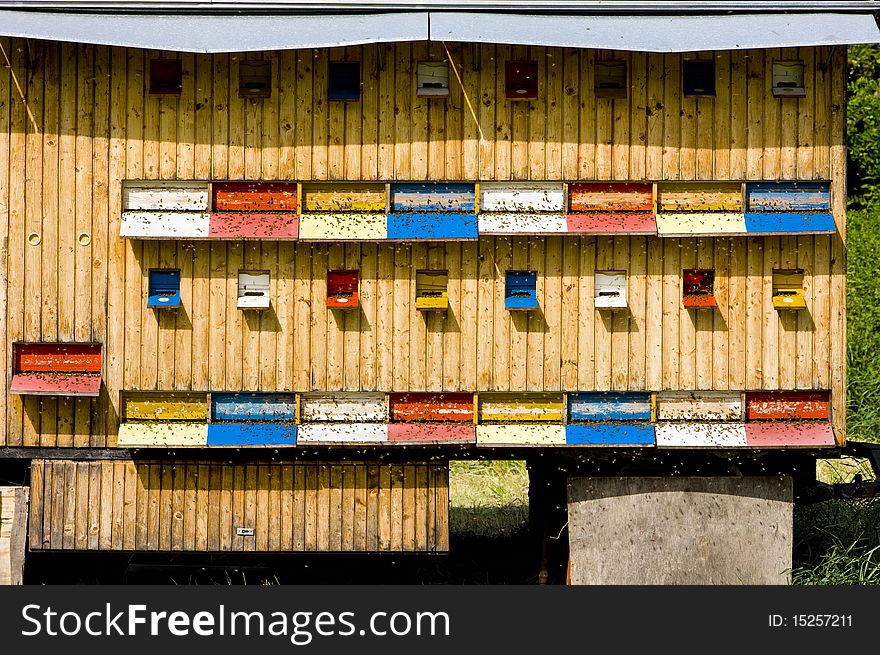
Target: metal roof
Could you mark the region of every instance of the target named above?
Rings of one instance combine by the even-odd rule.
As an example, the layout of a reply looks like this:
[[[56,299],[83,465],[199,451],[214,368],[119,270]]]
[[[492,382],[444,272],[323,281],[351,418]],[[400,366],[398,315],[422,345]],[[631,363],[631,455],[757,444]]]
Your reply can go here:
[[[778,0],[774,2],[754,0],[560,0],[552,1],[530,0],[425,0],[418,2],[395,0],[368,2],[357,0],[337,0],[333,2],[310,0],[180,0],[173,1],[119,0],[0,0],[1,8],[52,11],[146,12],[157,11],[169,13],[229,11],[239,13],[243,12],[322,13],[392,11],[441,11],[547,13],[584,14],[597,13],[623,14],[632,13],[705,13],[824,12],[844,13],[879,11],[880,3],[876,0]]]
[[[751,48],[769,48],[880,42],[880,30],[871,14],[788,14],[690,16],[569,16],[441,13],[431,12],[430,36],[431,40],[596,48],[651,52],[687,52],[705,50],[725,50]]]
[[[262,16],[202,15],[155,15],[57,14],[0,10],[0,35],[81,43],[144,48],[195,53],[214,53],[332,47],[387,42],[428,40],[428,18],[425,12],[397,13],[391,21],[386,15],[284,15]]]
[[[236,52],[331,47],[372,43],[427,40],[557,46],[655,52],[679,52],[880,42],[880,33],[873,15],[863,8],[879,6],[880,2],[810,2],[688,2],[611,0],[591,2],[528,3],[542,7],[543,11],[509,11],[526,6],[525,2],[488,0],[481,3],[445,0],[442,11],[412,11],[413,4],[393,0],[379,3],[349,2],[322,3],[297,0],[222,2],[218,0],[167,2],[136,2],[32,0],[28,2],[0,0],[0,35],[5,36],[199,53]],[[695,8],[734,6],[776,7],[776,13],[699,13]],[[267,7],[313,8],[309,14],[296,11],[264,13],[255,8]],[[800,11],[807,6],[851,9],[861,8],[861,12]],[[666,12],[638,13],[630,10],[642,6],[664,7]],[[597,6],[617,9],[616,13],[581,13]],[[238,13],[204,9],[237,5]],[[689,7],[689,12],[668,13],[672,7]],[[202,7],[201,13],[182,12],[186,8]],[[397,7],[393,14],[374,10],[381,8]],[[176,10],[144,12],[170,5]],[[783,13],[778,9],[797,6],[798,11]],[[466,6],[479,7],[481,11],[458,11]],[[340,9],[362,8],[360,14]],[[578,11],[568,9],[577,3]],[[34,11],[38,5],[47,11]]]

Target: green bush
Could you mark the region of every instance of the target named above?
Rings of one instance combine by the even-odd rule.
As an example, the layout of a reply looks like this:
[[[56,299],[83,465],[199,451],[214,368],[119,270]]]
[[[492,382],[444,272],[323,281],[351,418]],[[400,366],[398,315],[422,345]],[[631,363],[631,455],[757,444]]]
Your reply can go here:
[[[880,182],[880,45],[853,45],[849,48],[848,75],[847,136],[849,155],[849,186],[850,194],[858,204],[877,200],[879,196],[877,186]]]

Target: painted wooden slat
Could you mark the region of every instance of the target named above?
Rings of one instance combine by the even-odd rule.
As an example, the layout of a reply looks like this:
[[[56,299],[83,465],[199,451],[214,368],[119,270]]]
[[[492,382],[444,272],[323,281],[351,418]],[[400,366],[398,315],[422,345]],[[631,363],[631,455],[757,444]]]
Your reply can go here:
[[[657,192],[657,213],[700,212],[743,212],[742,193],[742,185],[738,182],[710,182],[676,183],[658,183]]]
[[[599,235],[631,234],[656,235],[658,230],[656,216],[651,212],[626,212],[608,213],[596,212],[594,213],[570,214],[566,216],[567,232],[572,233],[579,233]]]
[[[209,207],[209,186],[207,182],[185,182],[179,181],[157,182],[124,182],[123,187],[123,210],[130,211],[158,210],[171,211],[207,211]]]
[[[656,446],[661,447],[695,447],[735,448],[747,446],[746,428],[745,424],[725,423],[714,424],[700,423],[666,423],[655,425]]]
[[[570,445],[620,446],[650,446],[655,444],[654,426],[647,424],[608,423],[599,423],[597,424],[570,424],[565,426],[566,443]]]
[[[562,422],[564,410],[563,394],[547,393],[485,393],[478,396],[480,422]]]
[[[479,235],[478,230],[478,222],[476,214],[454,213],[400,213],[387,215],[387,238],[398,240],[424,240],[435,239],[454,240],[477,239]]]
[[[126,422],[120,424],[118,435],[118,447],[159,447],[182,446],[206,446],[208,438],[208,425],[203,423],[181,422]]]
[[[475,185],[467,183],[392,183],[390,189],[390,207],[392,212],[434,213],[441,212],[474,212],[476,204],[475,199]]]
[[[507,271],[505,275],[504,304],[505,309],[516,311],[528,311],[537,309],[539,305],[537,294],[537,273],[530,271]]]
[[[214,210],[218,212],[238,211],[247,212],[296,212],[298,208],[298,195],[296,183],[286,182],[239,182],[216,182],[212,184],[213,200],[212,205]]]
[[[120,227],[120,238],[161,239],[208,238],[210,233],[210,217],[209,213],[193,212],[171,212],[158,211],[154,212],[123,212]]]
[[[383,423],[337,423],[303,424],[297,427],[297,443],[383,443],[388,441],[388,425]]]
[[[499,212],[503,213],[522,212],[536,213],[540,212],[561,213],[565,211],[563,183],[554,182],[480,182],[480,212]]]
[[[387,216],[383,213],[316,213],[300,215],[298,236],[300,240],[327,241],[354,240],[360,241],[383,240],[388,237]]]
[[[566,444],[566,428],[562,425],[476,425],[476,442],[478,446],[560,446]]]
[[[478,218],[478,233],[483,234],[530,234],[565,233],[569,230],[566,218],[563,214],[488,213],[481,213]]]
[[[212,423],[208,425],[207,440],[207,446],[232,446],[249,445],[272,446],[292,446],[296,444],[297,434],[297,427],[293,425],[280,423],[248,423],[230,422],[228,423]]]
[[[568,394],[569,422],[596,421],[651,421],[651,394],[639,392],[593,392],[591,393],[578,393]]]
[[[205,394],[191,393],[178,393],[124,392],[122,400],[122,416],[125,420],[162,421],[191,421],[207,419],[208,413],[207,398]]]
[[[657,214],[656,219],[658,235],[664,237],[683,237],[699,235],[745,235],[747,232],[744,214],[738,213],[730,213],[692,212],[694,213]]]
[[[764,182],[748,183],[746,189],[748,212],[817,212],[830,213],[830,199],[829,184],[820,182],[799,181],[797,182]]]
[[[100,374],[44,373],[18,373],[13,375],[9,390],[10,394],[27,395],[72,396],[93,397],[99,396],[102,381]]]
[[[343,393],[301,394],[301,419],[302,423],[311,422],[353,422],[388,422],[388,408],[385,393],[359,392]]]
[[[765,392],[746,392],[746,420],[799,420],[828,419],[830,415],[830,399],[828,391],[791,391]]]
[[[102,368],[102,348],[100,344],[23,343],[15,343],[13,347],[14,368],[15,372],[76,373],[100,373]]]
[[[296,421],[296,394],[256,393],[215,393],[211,395],[212,409],[212,417],[214,421]]]
[[[469,393],[396,393],[390,395],[390,413],[391,421],[398,423],[425,422],[472,422],[474,410],[473,405],[473,394]]]
[[[280,240],[297,239],[299,230],[299,218],[297,214],[283,213],[256,213],[241,212],[237,213],[211,213],[209,224],[209,238],[255,239],[276,239]]]
[[[665,391],[657,393],[657,420],[683,421],[694,420],[717,421],[737,421],[743,419],[743,404],[740,392],[686,391]]]
[[[746,438],[748,446],[765,448],[780,447],[835,447],[835,442],[832,425],[828,422],[814,423],[802,423],[747,423],[745,427]]]
[[[637,183],[612,183],[597,182],[593,183],[574,183],[568,185],[569,209],[570,213],[591,212],[650,212],[653,208],[653,190],[651,184]]]
[[[832,213],[826,213],[755,212],[747,212],[744,216],[747,233],[752,234],[790,234],[794,233],[805,234],[828,234],[836,232],[836,227]]]
[[[452,443],[467,444],[472,444],[476,442],[476,426],[472,425],[402,424],[388,424],[387,429],[389,443],[402,444]]]
[[[346,212],[364,213],[369,212],[385,212],[386,206],[386,189],[384,184],[365,184],[332,182],[333,183],[304,183],[302,188],[303,198],[302,208],[304,212],[327,212],[331,213]]]

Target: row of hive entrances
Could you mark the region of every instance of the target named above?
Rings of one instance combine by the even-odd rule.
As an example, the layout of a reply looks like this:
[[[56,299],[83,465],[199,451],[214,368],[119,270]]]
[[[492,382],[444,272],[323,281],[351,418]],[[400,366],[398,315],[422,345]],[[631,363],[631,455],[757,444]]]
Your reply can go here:
[[[713,182],[382,182],[128,181],[123,185],[123,211],[120,234],[123,238],[150,239],[261,239],[284,240],[468,240],[484,235],[549,234],[626,234],[663,236],[824,234],[835,232],[829,181]]]
[[[122,397],[118,445],[123,447],[278,446],[350,444],[396,445],[559,446],[759,447],[825,447],[834,446],[828,391],[798,392],[626,392],[538,393],[486,392],[479,393],[193,393],[125,392]]]
[[[504,308],[511,311],[532,311],[540,309],[538,293],[538,273],[534,271],[505,271]],[[445,311],[449,309],[448,272],[439,270],[415,272],[415,308],[420,311]],[[711,269],[685,269],[682,273],[682,305],[690,309],[713,308],[717,306],[714,288],[715,282],[715,271]],[[271,271],[239,271],[238,276],[237,308],[244,310],[267,310],[271,304]],[[594,294],[594,307],[599,310],[622,310],[627,308],[627,271],[595,271],[593,278]],[[352,310],[359,308],[359,270],[337,270],[326,273],[326,306],[331,309]],[[181,278],[179,270],[154,269],[149,271],[148,307],[163,310],[175,310],[181,307],[182,302],[180,290]],[[802,270],[774,270],[772,274],[772,306],[778,310],[806,310]]]

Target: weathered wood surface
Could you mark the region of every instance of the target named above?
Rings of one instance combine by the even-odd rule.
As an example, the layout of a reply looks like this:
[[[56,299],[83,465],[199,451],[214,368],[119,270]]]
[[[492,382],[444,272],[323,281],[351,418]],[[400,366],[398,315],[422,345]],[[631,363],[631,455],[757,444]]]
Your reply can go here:
[[[676,421],[699,420],[722,421],[742,421],[744,417],[742,398],[740,392],[665,391],[657,394],[657,419],[661,421],[665,420]]]
[[[70,462],[54,460],[35,460],[32,465],[31,512],[28,544],[31,550],[240,551],[398,551],[440,552],[448,550],[448,466],[445,462],[396,464],[333,462],[256,461],[242,465],[216,462],[131,461]],[[89,505],[88,516],[72,515],[63,527],[54,517],[64,518],[64,508]],[[173,498],[191,498],[196,512],[178,510]],[[84,489],[76,485],[67,492],[67,482],[75,480],[83,473],[91,483]],[[71,535],[95,533],[96,540],[67,540],[61,537],[69,531]],[[254,536],[238,536],[236,528],[254,528]],[[88,495],[91,487],[106,491],[93,499]]]
[[[793,529],[793,494],[791,478],[761,477],[659,477],[601,478],[570,478],[568,484],[568,504],[571,575],[571,584],[787,584],[792,563]]]
[[[23,585],[24,566],[27,542],[28,507],[29,491],[28,487],[2,486],[0,490],[0,585]]]
[[[385,45],[384,67],[365,68],[364,102],[346,104],[343,116],[325,102],[327,50],[279,53],[277,104],[247,108],[231,80],[236,61],[228,55],[183,55],[184,92],[175,98],[149,95],[144,84],[151,54],[142,50],[86,46],[2,39],[38,123],[34,131],[7,75],[0,75],[0,170],[0,217],[9,240],[0,253],[6,260],[5,359],[14,341],[103,341],[106,395],[76,401],[8,395],[8,376],[0,380],[3,445],[88,446],[114,445],[121,389],[222,391],[459,390],[831,389],[835,431],[842,440],[845,420],[845,151],[844,147],[845,65],[844,48],[800,48],[790,56],[805,59],[814,92],[799,100],[773,98],[765,88],[774,58],[762,51],[705,53],[717,60],[718,94],[713,100],[681,97],[680,80],[681,55],[606,53],[629,64],[633,93],[626,99],[596,101],[590,74],[597,52],[534,47],[530,56],[558,64],[539,68],[541,93],[529,111],[504,99],[503,75],[508,46],[480,45],[481,68],[468,45],[450,45],[470,98],[479,98],[477,126],[453,83],[449,101],[427,107],[414,97],[412,45]],[[840,234],[786,238],[658,239],[652,236],[483,237],[472,243],[335,244],[388,237],[387,218],[377,211],[370,229],[316,229],[323,243],[189,242],[209,235],[208,211],[125,210],[122,179],[162,184],[192,179],[286,181],[471,180],[518,184],[519,180],[602,181],[782,180],[832,179],[831,207]],[[695,267],[698,257],[717,269],[719,309],[694,324],[680,302],[681,269]],[[273,293],[273,310],[253,322],[235,307],[237,272],[242,269],[269,269],[283,293]],[[793,320],[768,309],[769,275],[782,262],[805,269],[806,310]],[[412,271],[428,267],[450,271],[449,312],[422,317],[414,307]],[[629,312],[605,319],[594,314],[593,271],[627,269]],[[327,269],[360,268],[364,295],[361,310],[342,315],[325,307]],[[515,316],[503,309],[504,270],[539,270],[540,312]],[[145,284],[149,268],[180,268],[182,308],[174,315],[145,310]],[[123,240],[117,234],[150,236],[155,214],[172,225],[170,241]],[[781,129],[779,102],[796,103]],[[352,57],[376,57],[373,46],[351,49]],[[428,44],[426,54],[446,57],[440,44]],[[307,239],[306,212],[299,236]]]

